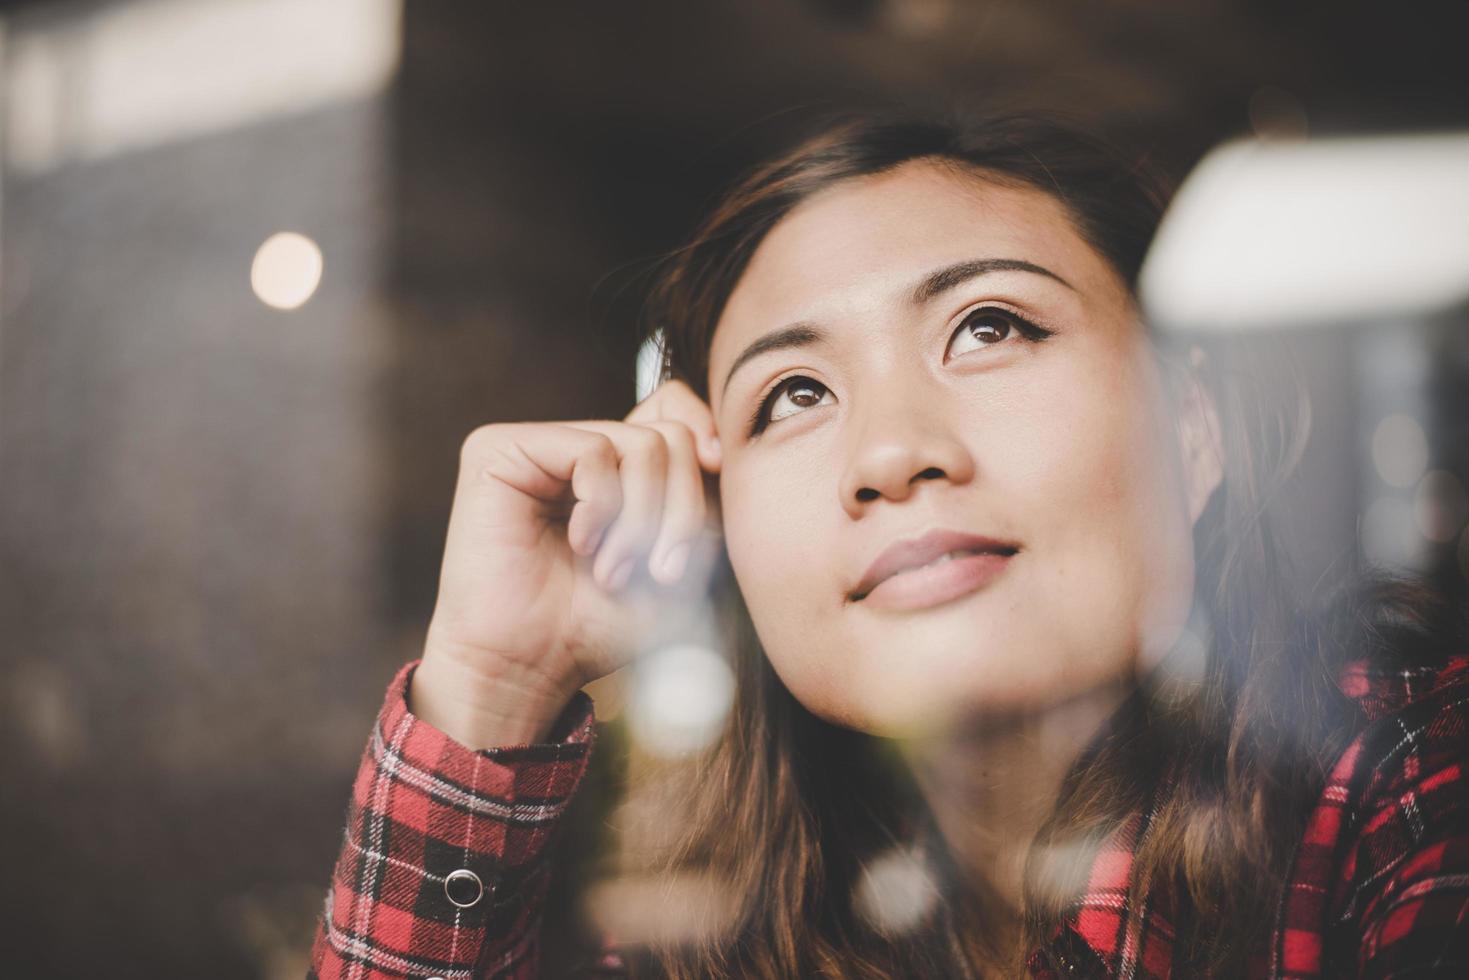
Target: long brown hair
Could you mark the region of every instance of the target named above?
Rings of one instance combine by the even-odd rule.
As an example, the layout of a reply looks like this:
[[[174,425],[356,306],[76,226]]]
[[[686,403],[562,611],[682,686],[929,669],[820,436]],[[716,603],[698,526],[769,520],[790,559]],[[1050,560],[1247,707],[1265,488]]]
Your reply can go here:
[[[1089,856],[1107,834],[1145,807],[1151,827],[1134,860],[1135,901],[1146,891],[1174,897],[1177,966],[1183,973],[1238,974],[1265,936],[1307,809],[1353,725],[1351,707],[1332,682],[1334,667],[1353,652],[1353,637],[1383,635],[1382,631],[1323,628],[1322,623],[1365,623],[1389,607],[1420,609],[1423,597],[1402,592],[1342,605],[1326,619],[1302,619],[1264,506],[1300,453],[1306,421],[1303,403],[1285,404],[1255,387],[1276,365],[1272,356],[1222,343],[1211,348],[1201,374],[1178,371],[1179,383],[1206,383],[1217,402],[1225,448],[1225,478],[1196,526],[1196,620],[1207,625],[1204,676],[1183,693],[1147,678],[1083,753],[1029,854],[1021,928],[1026,950],[1041,947],[1082,887]],[[1007,913],[992,896],[954,882],[923,921],[899,935],[885,934],[859,917],[851,901],[867,859],[920,833],[927,818],[921,799],[882,741],[817,720],[786,690],[766,660],[726,565],[719,591],[739,677],[735,708],[723,740],[663,785],[679,824],[675,840],[657,856],[667,870],[698,868],[715,873],[734,903],[721,928],[696,940],[651,946],[642,953],[642,970],[674,977],[742,976],[823,977],[972,976],[1015,967],[1015,950],[1001,949],[983,924]],[[1060,200],[1079,232],[1132,287],[1167,196],[1162,180],[1102,141],[1070,126],[1034,118],[863,118],[841,121],[738,183],[663,270],[647,305],[647,330],[661,329],[666,372],[705,396],[710,339],[725,303],[763,237],[802,200],[835,182],[880,173],[917,158],[951,163],[983,179],[1038,188]]]

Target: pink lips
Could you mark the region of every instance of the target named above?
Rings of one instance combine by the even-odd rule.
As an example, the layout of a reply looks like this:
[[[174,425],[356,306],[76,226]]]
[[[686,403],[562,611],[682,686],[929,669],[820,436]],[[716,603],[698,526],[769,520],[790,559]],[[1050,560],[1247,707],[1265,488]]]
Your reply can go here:
[[[914,539],[896,542],[880,553],[849,596],[849,601],[860,601],[870,608],[913,609],[939,603],[982,587],[1002,572],[1020,548],[1014,543],[953,530],[937,529]],[[956,551],[970,552],[936,564],[929,564],[944,555]]]

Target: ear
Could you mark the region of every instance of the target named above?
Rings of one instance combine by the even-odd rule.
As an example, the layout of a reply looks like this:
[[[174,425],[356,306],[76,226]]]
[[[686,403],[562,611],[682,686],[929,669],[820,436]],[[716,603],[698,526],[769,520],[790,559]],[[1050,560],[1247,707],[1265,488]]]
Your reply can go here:
[[[1187,365],[1177,391],[1177,414],[1176,431],[1179,442],[1180,458],[1191,523],[1196,524],[1212,496],[1223,481],[1224,453],[1216,401],[1201,374],[1207,360],[1205,354],[1196,346],[1190,348]]]

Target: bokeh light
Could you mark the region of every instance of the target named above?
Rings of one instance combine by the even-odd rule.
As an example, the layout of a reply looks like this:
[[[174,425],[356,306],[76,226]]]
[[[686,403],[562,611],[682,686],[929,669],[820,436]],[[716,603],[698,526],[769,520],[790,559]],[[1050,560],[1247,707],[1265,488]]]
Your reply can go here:
[[[854,905],[858,913],[883,935],[900,935],[917,927],[935,906],[939,893],[935,878],[920,850],[912,847],[895,847],[882,853],[865,866],[855,889]]]
[[[630,944],[692,942],[705,941],[730,931],[739,904],[729,883],[711,873],[686,872],[663,875],[628,874],[601,880],[590,885],[581,897],[583,915],[605,935],[617,937],[619,943]]]
[[[1373,564],[1401,569],[1417,567],[1421,556],[1422,538],[1416,525],[1412,502],[1397,496],[1383,496],[1374,501],[1368,508],[1362,518],[1360,532],[1363,555]]]
[[[1452,542],[1469,517],[1469,501],[1463,484],[1455,474],[1441,469],[1428,472],[1419,483],[1414,495],[1414,513],[1417,526],[1424,538],[1438,544]]]
[[[731,668],[719,654],[707,648],[694,645],[673,645],[649,653],[635,665],[627,707],[629,730],[640,746],[655,756],[674,757],[692,754],[710,745],[721,733],[733,702],[735,682]]]
[[[266,239],[255,253],[250,275],[252,289],[261,302],[276,309],[291,310],[299,308],[313,296],[319,286],[324,266],[321,250],[312,239],[295,232],[279,232]]]
[[[1392,414],[1381,420],[1374,431],[1371,444],[1371,452],[1374,465],[1381,479],[1390,486],[1405,488],[1414,486],[1426,471],[1429,457],[1427,439],[1422,425],[1413,417],[1405,414]]]

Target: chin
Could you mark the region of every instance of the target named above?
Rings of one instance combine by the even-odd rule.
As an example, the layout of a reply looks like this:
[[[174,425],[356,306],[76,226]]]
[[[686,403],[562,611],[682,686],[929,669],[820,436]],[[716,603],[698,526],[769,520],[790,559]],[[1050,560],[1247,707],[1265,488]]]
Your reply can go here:
[[[868,648],[849,662],[842,679],[847,695],[839,723],[873,733],[897,737],[920,736],[976,716],[1000,716],[1039,711],[1116,680],[1128,671],[1131,660],[1125,644],[1109,644],[1100,635],[1082,646],[1056,635],[1024,635],[1021,629],[996,630],[970,616],[961,629],[907,630],[901,643],[882,649]]]
[[[842,691],[827,690],[815,713],[836,724],[889,738],[919,737],[975,714],[1006,710],[1024,700],[1025,691],[1006,682],[996,684],[983,665],[986,656],[971,648],[949,654],[911,640],[904,648],[854,659],[841,673]]]

